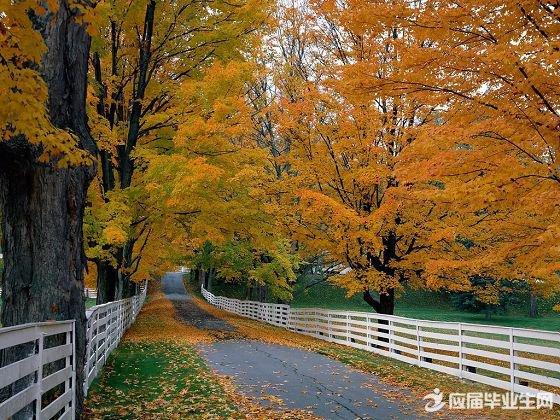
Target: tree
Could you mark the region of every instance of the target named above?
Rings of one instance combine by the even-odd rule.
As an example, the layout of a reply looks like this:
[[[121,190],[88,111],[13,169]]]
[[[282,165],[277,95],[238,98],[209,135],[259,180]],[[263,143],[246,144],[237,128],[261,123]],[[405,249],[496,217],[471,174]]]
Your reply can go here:
[[[298,240],[316,253],[326,250],[330,258],[348,265],[351,271],[335,280],[353,293],[365,290],[364,297],[379,311],[392,313],[395,294],[405,281],[432,289],[469,290],[475,277],[526,281],[537,292],[552,293],[558,289],[556,158],[558,143],[558,68],[553,64],[558,51],[557,6],[536,2],[466,2],[357,2],[315,1],[306,11],[307,34],[291,30],[288,35],[297,39],[283,63],[279,105],[280,131],[290,144],[289,166],[293,176],[289,204],[298,203],[293,225]],[[370,289],[382,292],[378,301],[369,293]]]
[[[457,309],[478,313],[483,312],[486,318],[490,318],[492,314],[507,311],[511,306],[518,305],[522,302],[524,295],[527,295],[527,283],[522,281],[500,280],[496,280],[488,278],[472,277],[471,282],[472,286],[470,290],[453,294],[451,296],[451,301]]]
[[[228,60],[238,57],[249,49],[254,41],[253,33],[266,19],[269,3],[250,0],[232,3],[219,1],[155,2],[111,2],[106,23],[103,27],[93,57],[92,77],[97,85],[96,100],[93,107],[104,130],[99,130],[99,136],[105,139],[99,153],[101,172],[98,177],[102,199],[91,199],[100,207],[114,200],[125,213],[120,215],[92,209],[92,216],[100,222],[101,230],[92,230],[90,257],[95,260],[98,268],[98,283],[101,290],[113,290],[120,295],[131,278],[138,276],[139,264],[154,237],[154,227],[158,222],[151,218],[158,210],[150,211],[142,200],[146,196],[142,191],[142,169],[147,165],[144,150],[150,154],[167,153],[171,150],[174,130],[181,121],[181,116],[176,114],[176,92],[184,80],[200,78],[207,67],[217,60]],[[107,228],[120,232],[117,239],[124,235],[125,241],[107,241]],[[110,300],[113,296],[101,293],[99,301]],[[130,222],[128,226],[121,224],[127,217]]]
[[[398,45],[402,68],[408,69],[387,79],[383,88],[413,96],[429,94],[438,107],[438,124],[418,131],[418,139],[405,157],[409,164],[400,173],[410,185],[420,186],[428,182],[437,182],[442,186],[437,208],[445,209],[445,217],[434,229],[439,231],[439,258],[426,261],[426,277],[433,288],[466,281],[474,276],[523,280],[529,283],[534,293],[547,295],[559,291],[558,198],[560,193],[558,157],[560,119],[558,49],[559,29],[558,4],[537,1],[439,2],[423,1],[392,18],[418,42]],[[370,77],[363,87],[368,91],[378,91],[377,82]]]
[[[83,279],[85,263],[82,239],[83,215],[87,189],[94,173],[92,157],[96,148],[88,129],[85,104],[90,37],[81,22],[83,6],[62,1],[43,3],[32,1],[2,2],[0,24],[0,61],[1,97],[0,125],[2,132],[0,139],[0,213],[2,217],[2,246],[5,266],[2,275],[2,326],[8,326],[37,321],[76,319],[76,366],[77,382],[82,384],[85,347],[85,312],[83,294]],[[81,406],[82,393],[79,385],[76,389],[78,410]]]
[[[202,282],[205,288],[211,292],[215,280],[235,285],[245,291],[244,298],[251,300],[255,299],[262,302],[271,300],[288,301],[292,299],[292,287],[296,279],[296,272],[299,262],[297,257],[290,248],[288,241],[270,244],[261,249],[256,248],[250,240],[233,239],[216,247],[207,242],[198,249],[191,261],[191,266],[196,270],[202,270],[206,274]]]
[[[341,6],[336,2],[327,1],[314,3],[307,19],[314,21],[308,34],[296,34],[302,38],[296,45],[307,45],[307,52],[297,53],[300,57],[310,53],[316,60],[300,59],[286,61],[287,72],[281,73],[283,81],[282,96],[278,102],[279,131],[290,140],[290,151],[287,156],[291,174],[285,204],[292,210],[291,228],[303,251],[317,255],[326,251],[326,260],[340,262],[351,269],[345,274],[332,277],[334,281],[347,289],[350,294],[363,293],[366,301],[379,313],[392,314],[394,310],[395,296],[404,283],[421,284],[422,260],[430,250],[430,225],[424,223],[427,219],[437,217],[431,197],[414,194],[397,174],[403,152],[415,142],[418,127],[434,122],[436,115],[430,101],[384,91],[369,93],[361,88],[365,74],[374,75],[379,84],[398,73],[400,57],[394,54],[394,46],[407,41],[384,14],[391,5],[382,2],[374,4],[356,2]],[[371,292],[379,292],[378,300]]]
[[[256,70],[255,64],[247,61],[232,61],[226,64],[216,63],[208,69],[202,79],[184,81],[179,92],[181,106],[178,113],[184,116],[175,135],[173,153],[147,155],[146,185],[150,192],[150,208],[158,207],[163,221],[160,232],[178,252],[212,277],[216,275],[229,281],[267,289],[274,296],[286,298],[297,259],[293,257],[276,225],[274,209],[267,187],[277,177],[268,160],[268,149],[264,149],[260,141],[260,120],[254,118],[255,111],[248,95]],[[241,252],[236,258],[232,255],[237,251]]]

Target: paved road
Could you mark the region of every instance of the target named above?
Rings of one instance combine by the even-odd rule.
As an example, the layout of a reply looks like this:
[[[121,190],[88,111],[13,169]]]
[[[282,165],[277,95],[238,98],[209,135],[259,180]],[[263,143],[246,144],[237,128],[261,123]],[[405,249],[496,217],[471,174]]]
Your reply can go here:
[[[186,290],[183,283],[183,273],[166,273],[162,279],[162,290],[173,303],[179,315],[183,321],[198,328],[202,329],[231,332],[235,330],[235,328],[222,319],[213,316],[196,305]]]
[[[201,346],[203,356],[211,367],[219,373],[230,376],[241,392],[256,398],[271,395],[280,398],[286,407],[310,410],[319,416],[330,419],[338,418],[345,419],[367,418],[378,419],[397,419],[414,418],[415,414],[400,401],[404,391],[381,383],[375,376],[352,369],[342,363],[316,353],[290,347],[246,340],[240,341],[229,340]]]
[[[268,344],[256,341],[235,339],[221,341],[208,345],[200,345],[201,353],[211,368],[220,374],[230,376],[239,390],[246,395],[261,399],[263,404],[274,404],[276,399],[266,399],[267,394],[281,399],[285,408],[310,410],[319,416],[330,419],[409,419],[418,417],[411,407],[401,400],[404,395],[409,395],[407,391],[381,383],[376,376],[358,371],[320,354],[286,346]],[[200,328],[231,330],[232,326],[227,323],[212,316],[195,305],[186,292],[182,283],[180,273],[169,273],[163,279],[163,290],[176,306],[190,303],[182,309],[193,313],[187,314],[182,311],[181,315],[184,321]]]

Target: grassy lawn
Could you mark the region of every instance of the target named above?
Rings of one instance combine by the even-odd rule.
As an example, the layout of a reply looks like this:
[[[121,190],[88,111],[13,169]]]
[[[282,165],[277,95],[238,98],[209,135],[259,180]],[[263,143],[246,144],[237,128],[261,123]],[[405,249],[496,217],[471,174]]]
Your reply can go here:
[[[212,418],[226,418],[235,416],[237,412],[234,402],[225,396],[222,387],[193,348],[184,344],[180,345],[167,342],[123,342],[110,357],[102,375],[91,385],[87,405],[87,418],[195,418],[199,417]]]
[[[513,327],[560,331],[560,314],[549,314],[536,318],[531,318],[513,309],[510,313],[493,315],[489,320],[483,314],[457,311],[445,297],[439,294],[425,291],[407,291],[396,303],[396,315],[413,318],[422,319],[499,325]],[[294,307],[316,307],[334,309],[360,311],[372,311],[371,307],[364,302],[361,295],[356,295],[350,298],[346,297],[345,290],[327,283],[323,283],[306,289],[299,285],[294,292],[294,299],[290,304]]]

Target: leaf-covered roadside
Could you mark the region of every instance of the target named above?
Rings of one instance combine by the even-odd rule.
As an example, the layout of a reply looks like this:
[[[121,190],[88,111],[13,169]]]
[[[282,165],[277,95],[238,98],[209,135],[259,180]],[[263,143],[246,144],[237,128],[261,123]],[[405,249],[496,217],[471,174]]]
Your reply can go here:
[[[125,342],[110,359],[104,373],[92,388],[87,404],[89,418],[98,418],[117,417],[126,419],[139,418],[182,418],[193,417],[216,418],[237,417],[237,406],[224,392],[220,384],[204,364],[194,349],[190,346],[161,341]]]

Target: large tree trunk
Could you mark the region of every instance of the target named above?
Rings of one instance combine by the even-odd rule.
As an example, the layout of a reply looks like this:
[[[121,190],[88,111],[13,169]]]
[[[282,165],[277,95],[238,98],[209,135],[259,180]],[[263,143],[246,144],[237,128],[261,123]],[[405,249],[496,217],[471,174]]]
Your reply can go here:
[[[369,290],[364,291],[363,298],[369,305],[373,307],[376,312],[380,314],[390,315],[394,315],[395,297],[394,289],[388,289],[385,293],[381,293],[378,300],[377,300],[370,294]],[[388,337],[379,335],[377,340],[384,342],[390,342]],[[378,332],[384,334],[389,334],[389,330],[382,327],[378,327]],[[387,320],[379,319],[377,323],[383,325],[387,325],[390,323]],[[382,347],[382,348],[386,350],[389,348]]]
[[[109,262],[102,260],[96,262],[97,268],[97,298],[96,303],[99,305],[115,300],[117,283],[118,283],[118,272]]]
[[[132,267],[133,263],[133,255],[134,241],[130,240],[125,245],[117,250],[120,258],[118,274],[118,279],[115,299],[118,300],[133,296],[135,289],[135,283],[131,279],[129,271]],[[141,258],[140,254],[137,258]]]
[[[115,295],[115,300],[120,300],[128,298],[134,296],[136,289],[136,283],[132,280],[126,275],[121,271],[118,272],[118,278]]]
[[[364,291],[363,295],[364,301],[370,305],[377,313],[381,314],[394,315],[395,300],[395,296],[394,289],[389,289],[384,293],[380,294],[379,299],[375,299],[368,290]]]
[[[530,311],[529,315],[531,318],[535,318],[538,316],[538,312],[537,297],[533,292],[531,292],[530,297]]]
[[[2,227],[5,265],[2,277],[3,299],[1,322],[3,326],[8,326],[40,321],[76,319],[76,382],[82,384],[85,349],[85,305],[83,293],[83,281],[85,258],[82,245],[82,219],[89,176],[84,168],[59,170],[26,162],[17,165],[4,167],[3,162],[0,176],[2,211],[4,217]],[[78,407],[82,402],[82,386],[76,386]],[[16,353],[13,357],[20,358]]]
[[[95,171],[93,167],[83,166],[62,169],[54,162],[46,164],[37,162],[41,151],[22,138],[14,138],[0,143],[0,212],[2,216],[3,250],[5,266],[2,276],[3,300],[1,319],[4,326],[49,320],[76,319],[76,374],[77,412],[80,413],[83,400],[82,388],[85,347],[85,306],[83,292],[83,280],[86,261],[83,249],[82,225],[87,189]],[[47,49],[40,66],[40,71],[47,85],[49,94],[47,107],[52,123],[58,128],[71,131],[77,138],[79,147],[87,154],[95,153],[95,145],[89,134],[85,109],[88,58],[90,39],[84,27],[76,22],[66,0],[59,0],[57,9],[33,18],[34,23],[43,36]]]

